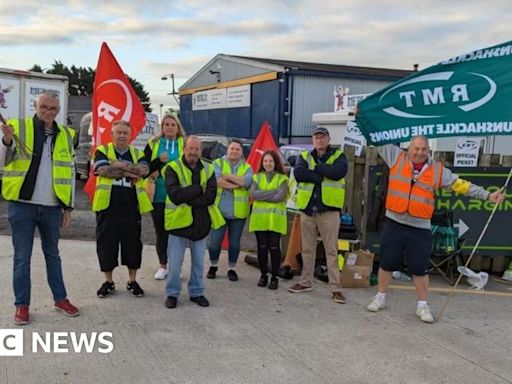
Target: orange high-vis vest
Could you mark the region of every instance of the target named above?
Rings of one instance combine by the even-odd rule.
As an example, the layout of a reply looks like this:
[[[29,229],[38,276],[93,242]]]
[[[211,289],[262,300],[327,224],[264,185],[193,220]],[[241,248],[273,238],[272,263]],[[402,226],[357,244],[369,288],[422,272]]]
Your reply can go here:
[[[414,171],[413,166],[406,152],[402,152],[395,163],[390,170],[387,198],[386,201],[386,209],[399,214],[407,213],[411,216],[424,219],[431,219],[433,213],[435,208],[435,193],[436,189],[440,188],[443,169],[443,165],[436,161],[429,165],[419,176],[414,182]]]

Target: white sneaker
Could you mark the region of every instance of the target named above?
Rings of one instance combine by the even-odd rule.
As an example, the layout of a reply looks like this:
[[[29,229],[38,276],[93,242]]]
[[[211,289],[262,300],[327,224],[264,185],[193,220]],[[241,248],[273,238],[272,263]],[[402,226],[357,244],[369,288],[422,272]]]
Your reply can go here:
[[[372,312],[376,312],[380,310],[380,309],[384,309],[386,307],[385,302],[384,300],[378,298],[378,297],[376,294],[370,301],[370,302],[367,307],[367,310]]]
[[[420,320],[427,323],[432,323],[434,322],[434,318],[429,307],[427,306],[420,306],[422,307],[417,307],[416,313]]]
[[[157,280],[163,280],[167,277],[168,273],[167,269],[163,268],[159,268],[155,274],[154,278]]]

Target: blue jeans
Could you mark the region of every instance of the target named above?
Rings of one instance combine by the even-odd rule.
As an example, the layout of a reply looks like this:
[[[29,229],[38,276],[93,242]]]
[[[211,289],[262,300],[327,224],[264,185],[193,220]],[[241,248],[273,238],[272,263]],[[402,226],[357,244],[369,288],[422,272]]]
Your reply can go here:
[[[182,266],[184,258],[186,243],[189,242],[191,254],[191,267],[190,278],[188,284],[188,292],[190,297],[197,297],[203,295],[204,289],[204,256],[206,248],[206,238],[196,241],[191,241],[185,238],[176,236],[170,234],[167,248],[169,271],[166,288],[166,292],[167,296],[179,297],[181,290],[181,282],[180,278]]]
[[[31,285],[30,268],[35,229],[39,230],[43,252],[46,260],[47,279],[55,301],[65,299],[67,295],[63,280],[61,262],[59,254],[58,245],[62,215],[62,208],[58,206],[50,207],[19,202],[9,202],[8,209],[8,219],[11,227],[14,250],[13,277],[13,283],[15,298],[15,305],[30,305]]]
[[[240,242],[246,219],[225,219],[226,225],[220,228],[211,231],[210,237],[209,252],[210,260],[212,264],[216,264],[220,257],[221,245],[226,228],[228,229],[229,248],[228,251],[228,263],[230,268],[234,268],[237,262],[240,250]]]

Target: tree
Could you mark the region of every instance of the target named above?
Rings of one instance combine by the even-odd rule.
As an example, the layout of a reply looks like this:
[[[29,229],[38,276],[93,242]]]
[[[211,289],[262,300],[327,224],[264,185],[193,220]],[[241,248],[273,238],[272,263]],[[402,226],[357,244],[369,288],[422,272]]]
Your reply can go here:
[[[139,82],[135,79],[131,77],[128,75],[126,75],[132,86],[134,90],[138,96],[146,112],[151,112],[152,110],[150,107],[151,102],[150,101],[149,94],[144,90],[144,86]]]
[[[179,119],[180,117],[180,110],[179,108],[170,107],[165,111],[165,115],[166,114],[176,115]]]
[[[69,84],[68,91],[70,95],[79,96],[92,96],[94,84],[95,70],[90,67],[78,67],[73,65],[69,68],[60,61],[56,60],[49,69],[44,70],[41,66],[36,64],[31,68],[29,69],[30,71],[53,74],[63,75],[69,78]],[[139,98],[146,112],[150,112],[153,110],[150,107],[151,102],[148,94],[145,90],[143,85],[135,79],[130,77],[129,75],[126,75],[130,82],[135,92]]]
[[[33,66],[33,67],[28,70],[30,71],[42,73],[43,71],[42,67],[36,64],[34,65]]]

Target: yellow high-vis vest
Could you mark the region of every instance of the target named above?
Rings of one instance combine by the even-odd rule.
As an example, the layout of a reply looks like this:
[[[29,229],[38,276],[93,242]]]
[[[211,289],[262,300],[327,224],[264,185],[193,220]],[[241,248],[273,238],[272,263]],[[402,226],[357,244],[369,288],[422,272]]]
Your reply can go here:
[[[92,209],[93,211],[98,212],[107,209],[110,204],[111,192],[114,179],[106,177],[98,176],[96,179],[96,186],[93,200]],[[142,178],[138,178],[135,184],[136,193],[138,204],[139,213],[145,213],[151,211],[153,207],[144,187],[144,182]],[[114,161],[117,160],[113,143],[108,143],[97,148],[97,150],[105,154],[110,161]],[[129,149],[132,160],[135,164],[142,158],[144,157],[144,152],[130,145]]]
[[[234,198],[234,216],[238,219],[243,219],[248,217],[250,212],[249,195],[248,189],[242,188],[237,188],[233,190],[232,189]],[[231,167],[230,162],[220,158],[213,162],[214,165],[218,165],[221,170],[222,175],[227,174],[231,174]],[[251,168],[251,166],[244,161],[243,163],[239,165],[237,171],[236,176],[244,177]],[[217,207],[219,206],[223,189],[221,188],[217,188],[217,194],[216,198],[215,203]]]
[[[249,232],[262,231],[271,231],[279,233],[283,235],[287,234],[287,215],[286,200],[278,203],[261,201],[255,200],[253,204],[252,210],[249,222]],[[253,176],[253,180],[258,184],[259,189],[263,191],[276,190],[280,188],[283,183],[288,183],[288,177],[279,173],[275,173],[271,181],[268,182],[265,172],[261,172]]]
[[[18,149],[16,152],[13,161],[8,164],[4,167],[2,191],[3,198],[6,200],[15,201],[19,200],[20,191],[30,166],[34,147],[34,127],[33,118],[27,118],[25,119],[12,119],[7,122],[14,127],[14,132],[24,144],[28,156],[24,158]],[[66,206],[71,206],[72,200],[72,186],[74,182],[74,148],[73,144],[74,130],[58,125],[58,130],[52,155],[52,173],[53,189],[57,198]]]
[[[344,178],[338,180],[334,180],[324,177],[321,184],[322,202],[325,205],[330,207],[342,209],[344,207],[345,193],[345,182]],[[297,207],[302,210],[306,208],[313,194],[314,187],[314,183],[302,182],[297,183]],[[301,155],[308,165],[309,170],[315,169],[316,163],[310,151],[305,151],[301,153]],[[343,153],[341,150],[337,149],[334,153],[330,155],[326,162],[326,164],[332,165]]]
[[[164,226],[166,230],[171,230],[189,227],[193,222],[192,206],[184,203],[177,205],[173,203],[167,194],[166,198],[164,216]],[[171,167],[178,176],[180,186],[184,187],[192,185],[192,173],[190,169],[184,165],[181,158],[167,164],[162,168],[161,172],[165,179],[165,171],[167,167]],[[210,216],[212,229],[216,229],[225,225],[225,221],[218,207],[215,203],[207,207]],[[208,181],[214,172],[212,165],[200,160],[203,166],[200,172],[200,186],[205,190]]]

